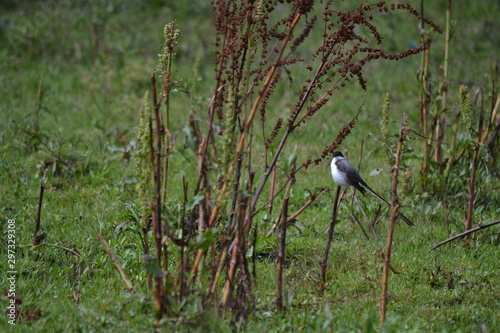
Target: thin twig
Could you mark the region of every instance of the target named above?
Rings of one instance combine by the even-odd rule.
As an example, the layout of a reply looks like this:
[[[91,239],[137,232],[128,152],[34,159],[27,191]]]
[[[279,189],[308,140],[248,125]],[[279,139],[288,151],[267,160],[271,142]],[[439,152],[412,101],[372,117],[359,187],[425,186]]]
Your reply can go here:
[[[293,221],[295,219],[309,206],[318,198],[321,194],[330,190],[330,188],[321,188],[319,192],[318,193],[314,192],[310,194],[310,198],[305,204],[289,217],[287,218],[286,222],[289,223]],[[268,237],[275,229],[278,223],[281,216],[281,214],[277,219],[275,223],[265,236]]]
[[[275,196],[274,196],[276,181],[276,166],[272,169],[271,174],[272,172],[271,181],[270,192],[269,197],[268,214],[272,214],[273,204]],[[265,154],[266,158],[267,160],[267,154]]]
[[[353,197],[361,211],[363,216],[364,216],[365,220],[370,228],[377,242],[379,239],[378,235],[377,233],[372,222],[368,217],[355,194],[355,191],[353,187]],[[352,208],[352,205],[351,206]],[[354,216],[354,213],[353,214]]]
[[[480,230],[483,229],[490,227],[497,224],[500,224],[500,220],[498,220],[485,224],[479,225],[479,226],[469,230],[456,235],[450,238],[435,245],[426,252],[430,252],[440,247],[445,244],[455,240],[458,239],[463,238],[463,237]]]
[[[355,221],[362,231],[366,239],[368,240],[370,239],[367,233],[358,218],[353,212],[352,207],[354,206],[351,206],[351,214],[348,215]]]

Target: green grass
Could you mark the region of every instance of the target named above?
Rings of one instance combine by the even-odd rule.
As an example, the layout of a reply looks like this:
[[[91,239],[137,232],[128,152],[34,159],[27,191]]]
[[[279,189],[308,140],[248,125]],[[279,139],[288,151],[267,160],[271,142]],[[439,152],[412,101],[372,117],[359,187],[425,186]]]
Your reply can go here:
[[[16,290],[22,301],[23,318],[15,327],[0,319],[0,332],[142,332],[151,330],[155,322],[152,295],[147,291],[137,227],[132,223],[117,233],[114,227],[133,220],[132,210],[138,210],[135,168],[125,153],[135,137],[143,94],[150,86],[151,69],[156,68],[163,25],[175,19],[183,34],[173,74],[194,97],[179,92],[174,94],[171,117],[177,142],[172,164],[170,205],[175,208],[182,196],[182,174],[187,173],[191,189],[197,156],[186,145],[183,129],[189,112],[201,119],[213,94],[213,31],[210,6],[203,1],[188,6],[178,0],[163,6],[160,1],[97,1],[76,5],[68,1],[54,1],[44,5],[35,1],[9,1],[0,5],[0,167],[1,223],[5,227],[8,219],[16,219]],[[383,330],[378,328],[378,310],[388,210],[376,227],[382,240],[366,240],[351,219],[347,200],[342,204],[330,256],[327,285],[323,295],[318,291],[319,267],[327,235],[333,191],[323,195],[299,217],[301,229],[290,227],[287,245],[287,267],[284,273],[285,311],[279,315],[275,310],[277,237],[258,238],[257,284],[253,287],[257,309],[245,328],[231,321],[231,313],[220,319],[210,310],[200,311],[191,299],[179,321],[163,322],[164,330],[184,332],[228,331],[271,332],[307,331],[472,332],[484,324],[490,332],[500,331],[500,320],[494,309],[500,308],[500,279],[498,226],[477,233],[469,245],[460,240],[428,254],[431,245],[463,231],[470,166],[465,161],[457,167],[448,183],[449,234],[444,209],[438,194],[420,191],[421,142],[415,135],[407,144],[415,150],[404,161],[413,167],[412,190],[402,199],[405,214],[417,223],[413,229],[397,224],[392,265],[396,272],[390,275],[388,318]],[[305,127],[296,130],[283,154],[288,157],[296,146],[299,164],[310,156],[317,156],[365,101],[358,123],[341,148],[348,148],[353,165],[358,162],[360,142],[364,140],[361,174],[377,192],[387,194],[391,176],[379,141],[382,103],[386,92],[392,93],[390,134],[396,134],[403,111],[409,114],[411,128],[418,130],[418,89],[416,76],[421,57],[416,56],[397,62],[376,61],[364,69],[369,91],[363,92],[354,83],[338,93],[321,113]],[[500,10],[495,1],[455,1],[453,15],[456,22],[450,62],[450,114],[458,112],[458,83],[490,88],[490,64],[499,57],[498,17]],[[388,51],[397,53],[418,40],[415,21],[403,15],[383,14],[376,19]],[[486,223],[500,218],[499,181],[484,166],[480,170],[475,219]],[[290,211],[296,211],[307,199],[306,190],[334,185],[329,174],[328,161],[300,172],[291,196]],[[127,292],[124,284],[91,228],[105,236],[142,298]],[[278,87],[283,92],[280,100],[273,101],[268,116],[271,124],[289,108],[295,89],[304,81],[300,75],[294,78],[295,85]],[[45,245],[34,249],[32,243],[41,178],[47,168],[47,179],[41,219]],[[34,113],[40,80],[44,91],[39,133],[33,133]],[[444,28],[444,4],[428,3],[426,15]],[[436,35],[432,56],[434,76],[442,59],[444,36]],[[370,195],[359,197],[368,214],[372,217],[379,204]],[[7,265],[6,226],[2,231],[2,272]],[[262,236],[270,228],[261,214],[257,218]],[[26,317],[26,313],[41,308],[41,317],[31,322]],[[370,170],[384,168],[380,176],[368,177]],[[8,305],[7,297],[1,297],[2,310]]]

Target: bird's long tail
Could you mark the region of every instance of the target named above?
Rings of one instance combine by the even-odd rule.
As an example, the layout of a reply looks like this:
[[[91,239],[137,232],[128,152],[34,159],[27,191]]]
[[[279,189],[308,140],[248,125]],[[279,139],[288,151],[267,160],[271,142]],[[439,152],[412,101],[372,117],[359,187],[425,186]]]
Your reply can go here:
[[[388,206],[390,207],[390,203],[388,202],[379,195],[374,191],[367,185],[363,185],[368,191],[379,199],[383,202]],[[414,225],[410,219],[409,219],[404,215],[398,211],[398,216],[402,219],[410,226],[414,226]]]

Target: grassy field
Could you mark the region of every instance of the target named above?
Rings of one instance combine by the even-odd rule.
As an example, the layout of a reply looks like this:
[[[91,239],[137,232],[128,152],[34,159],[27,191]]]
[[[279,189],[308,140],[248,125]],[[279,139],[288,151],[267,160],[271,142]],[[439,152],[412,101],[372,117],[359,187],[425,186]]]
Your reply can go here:
[[[292,133],[279,163],[278,184],[283,186],[289,161],[296,158],[298,166],[310,158],[317,158],[361,108],[358,122],[338,149],[349,152],[349,158],[372,188],[389,199],[391,176],[386,150],[382,146],[382,106],[387,92],[392,96],[388,120],[388,137],[395,144],[403,113],[408,115],[409,132],[403,159],[399,192],[403,212],[417,224],[412,228],[397,222],[392,255],[387,318],[383,327],[379,327],[379,303],[389,211],[384,206],[375,227],[380,238],[366,240],[351,216],[351,197],[341,202],[332,245],[324,290],[320,290],[319,264],[324,252],[336,186],[331,179],[328,159],[299,171],[290,193],[290,212],[296,211],[309,199],[309,193],[326,186],[332,189],[318,197],[288,230],[283,278],[284,308],[280,314],[276,309],[276,235],[265,237],[278,213],[281,198],[272,214],[258,214],[259,235],[254,247],[256,279],[252,289],[255,307],[244,326],[230,313],[203,306],[194,291],[158,324],[155,318],[154,295],[148,288],[137,215],[141,204],[137,190],[137,134],[144,93],[151,90],[151,73],[158,65],[164,25],[174,19],[181,33],[172,72],[178,88],[171,93],[170,127],[175,141],[171,159],[167,210],[178,212],[183,198],[183,176],[193,191],[197,178],[197,146],[191,140],[189,120],[196,119],[206,131],[204,120],[214,92],[214,16],[208,1],[182,2],[101,0],[77,2],[58,0],[40,2],[8,0],[0,2],[0,180],[2,239],[2,310],[9,305],[8,291],[15,288],[19,317],[12,326],[7,316],[0,320],[1,332],[142,332],[157,329],[162,332],[296,332],[500,332],[500,238],[498,225],[475,233],[468,242],[458,240],[429,253],[431,246],[464,231],[475,129],[478,125],[482,88],[486,126],[499,92],[494,66],[500,59],[500,7],[497,1],[453,1],[451,20],[453,31],[450,47],[447,123],[443,147],[445,157],[458,156],[445,178],[435,163],[423,178],[420,174],[423,158],[419,111],[420,84],[416,77],[422,61],[420,53],[398,61],[377,60],[365,65],[366,92],[353,82],[335,93],[322,111]],[[474,226],[500,219],[499,138],[493,152],[484,144],[480,145],[474,203]],[[406,13],[377,14],[373,22],[384,39],[381,47],[389,52],[400,52],[419,43],[418,21]],[[299,69],[279,84],[267,106],[265,130],[270,132],[279,117],[287,117],[307,76]],[[473,105],[470,127],[462,116],[457,124],[457,146],[464,149],[460,157],[451,150],[452,125],[463,106],[459,101],[459,85],[467,85]],[[437,87],[444,56],[445,34],[434,33],[430,58],[432,89]],[[138,293],[130,293],[94,231],[103,234]],[[257,180],[264,170],[264,152],[260,125],[256,125],[252,155]],[[424,15],[445,29],[446,1],[427,1]],[[46,179],[41,214],[41,241],[33,246],[41,183]],[[358,195],[364,210],[371,219],[381,207],[374,197]],[[334,2],[342,11],[357,7],[350,2]],[[269,195],[267,187],[257,207],[264,205]],[[15,235],[15,251],[9,249],[9,235]],[[289,10],[289,6],[279,5],[276,13]],[[433,93],[432,102],[438,105],[441,97]],[[176,246],[169,245],[172,256],[178,255]],[[383,169],[375,176],[368,176],[374,169]],[[318,33],[310,43],[322,39]],[[359,208],[352,208],[362,220]]]

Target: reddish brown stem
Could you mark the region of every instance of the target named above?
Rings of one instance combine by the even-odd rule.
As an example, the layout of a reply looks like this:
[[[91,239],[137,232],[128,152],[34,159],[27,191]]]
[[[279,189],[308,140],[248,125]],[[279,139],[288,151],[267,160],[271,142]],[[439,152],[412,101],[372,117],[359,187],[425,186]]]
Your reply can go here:
[[[269,200],[268,213],[270,214],[272,213],[274,198],[275,198],[274,194],[275,190],[276,174],[276,169],[275,166],[272,170],[271,183],[269,198],[270,198]]]
[[[328,233],[328,237],[322,262],[321,263],[320,280],[321,278],[320,285],[322,291],[326,284],[326,273],[329,254],[330,249],[333,237],[334,229],[336,223],[337,217],[338,207],[338,203],[340,196],[341,187],[338,186],[333,204],[332,217],[330,224]]]
[[[155,121],[156,137],[156,143],[155,156],[156,158],[154,166],[155,202],[152,206],[153,210],[153,228],[157,263],[159,267],[162,267],[162,242],[161,207],[161,168],[162,134],[162,123],[159,112],[161,104],[158,102],[156,88],[156,82],[154,73],[153,71],[151,79],[153,94],[153,101]],[[163,285],[162,276],[155,276],[155,300],[159,318],[161,318],[166,311],[165,292]]]
[[[386,318],[387,306],[387,294],[389,283],[389,270],[391,269],[390,264],[395,221],[398,219],[398,213],[399,205],[397,196],[398,176],[400,163],[406,128],[406,114],[404,114],[400,130],[399,138],[396,151],[396,158],[392,172],[391,199],[391,214],[385,251],[384,260],[383,276],[380,309],[380,327],[382,327]]]

